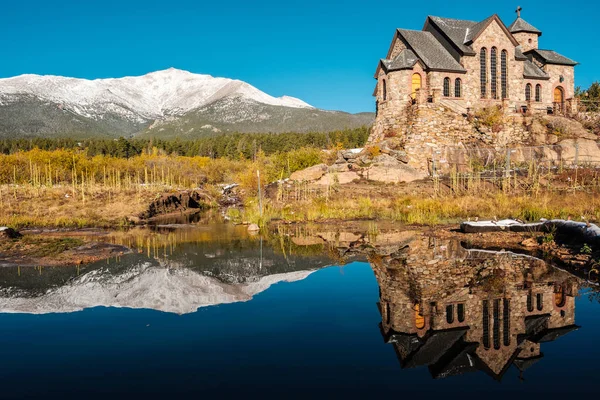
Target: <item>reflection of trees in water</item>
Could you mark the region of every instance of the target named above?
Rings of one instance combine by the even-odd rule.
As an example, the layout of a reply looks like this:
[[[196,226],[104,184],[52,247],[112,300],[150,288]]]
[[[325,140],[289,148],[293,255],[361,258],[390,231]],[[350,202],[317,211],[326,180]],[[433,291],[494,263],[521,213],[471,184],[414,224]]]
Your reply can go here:
[[[135,229],[125,232],[116,232],[103,237],[96,237],[92,239],[128,246],[134,250],[133,254],[116,259],[112,259],[85,265],[69,267],[17,267],[0,269],[0,294],[7,296],[39,296],[51,289],[63,286],[83,275],[93,273],[107,277],[131,273],[137,266],[148,262],[158,268],[173,269],[184,268],[228,284],[240,284],[258,281],[262,277],[299,271],[307,271],[316,269],[332,263],[324,244],[313,245],[310,249],[294,244],[289,237],[284,237],[282,241],[276,236],[248,236],[246,227],[220,226],[216,227],[202,227],[195,229],[172,229],[161,231],[154,231],[147,229]]]

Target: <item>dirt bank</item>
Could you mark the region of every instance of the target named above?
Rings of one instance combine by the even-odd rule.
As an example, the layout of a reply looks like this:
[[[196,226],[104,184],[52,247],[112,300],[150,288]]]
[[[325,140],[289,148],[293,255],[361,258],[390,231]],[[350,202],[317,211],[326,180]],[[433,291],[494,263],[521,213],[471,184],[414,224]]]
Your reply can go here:
[[[98,241],[89,241],[89,232],[74,232],[56,232],[44,234],[36,233],[26,233],[22,237],[0,241],[0,267],[11,266],[65,266],[86,264],[127,254],[132,251],[127,247]],[[88,239],[83,239],[85,235]]]

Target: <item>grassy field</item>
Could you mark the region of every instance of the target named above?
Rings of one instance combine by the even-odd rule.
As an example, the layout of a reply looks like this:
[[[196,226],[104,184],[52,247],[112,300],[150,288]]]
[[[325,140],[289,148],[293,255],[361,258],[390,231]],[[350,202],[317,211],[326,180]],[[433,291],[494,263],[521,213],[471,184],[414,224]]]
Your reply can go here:
[[[327,160],[332,155],[317,149],[303,148],[289,152],[267,156],[259,154],[256,159],[241,159],[171,156],[163,154],[143,154],[126,159],[107,156],[89,156],[76,150],[29,151],[0,156],[0,226],[19,227],[119,227],[129,225],[131,219],[147,209],[150,203],[164,193],[199,187],[217,197],[219,184],[238,182],[239,193],[246,206],[242,209],[229,209],[228,214],[234,221],[257,223],[262,226],[274,221],[308,222],[313,221],[370,219],[387,220],[405,224],[433,225],[455,223],[466,219],[517,218],[533,222],[542,218],[571,218],[577,220],[600,221],[600,180],[595,170],[575,169],[550,176],[534,173],[503,179],[494,184],[451,176],[445,186],[436,180],[406,185],[384,185],[372,183],[362,183],[308,190],[303,186],[299,191],[305,195],[295,197],[274,195],[262,199],[263,208],[261,214],[257,194],[258,180],[256,171],[260,171],[261,186],[285,177],[295,171]]]

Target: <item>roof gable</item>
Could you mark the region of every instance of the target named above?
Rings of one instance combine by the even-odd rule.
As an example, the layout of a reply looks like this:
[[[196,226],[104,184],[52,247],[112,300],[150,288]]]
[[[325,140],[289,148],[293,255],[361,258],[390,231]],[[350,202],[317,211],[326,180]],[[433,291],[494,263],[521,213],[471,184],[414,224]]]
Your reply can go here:
[[[471,44],[495,21],[501,29],[506,35],[515,47],[520,45],[496,13],[486,19],[470,28],[467,33],[465,41],[465,44]]]
[[[462,73],[467,72],[451,55],[442,45],[430,32],[424,31],[405,30],[397,29],[398,36],[404,39],[410,48],[428,69],[444,71],[460,72]]]
[[[476,54],[470,46],[465,44],[465,40],[467,36],[467,31],[474,26],[477,25],[477,22],[465,20],[461,20],[445,18],[433,16],[428,16],[423,29],[427,30],[428,26],[430,25],[437,29],[461,55],[474,55]]]

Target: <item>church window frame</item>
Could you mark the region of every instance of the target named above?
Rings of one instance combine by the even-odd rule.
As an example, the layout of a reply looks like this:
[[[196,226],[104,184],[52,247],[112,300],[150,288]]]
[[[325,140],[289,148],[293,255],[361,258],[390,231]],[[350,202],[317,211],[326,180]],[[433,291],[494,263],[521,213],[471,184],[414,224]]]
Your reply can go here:
[[[461,98],[462,96],[462,81],[460,78],[456,78],[455,81],[454,96],[457,98]]]
[[[506,50],[502,50],[501,53],[501,93],[502,99],[507,99],[508,97],[508,53]]]
[[[535,88],[535,101],[539,103],[540,102],[542,101],[542,94],[541,85],[539,84],[537,84]]]
[[[480,90],[481,98],[483,99],[487,98],[487,48],[483,47],[480,51]]]
[[[532,87],[533,86],[529,83],[527,83],[525,87],[525,101],[529,102],[530,100],[531,102]]]
[[[498,84],[497,75],[497,47],[492,47],[490,55],[490,91],[492,99],[498,99],[498,88],[497,82]]]
[[[445,77],[443,81],[443,96],[446,97],[450,97],[450,83],[451,81],[449,77]]]

